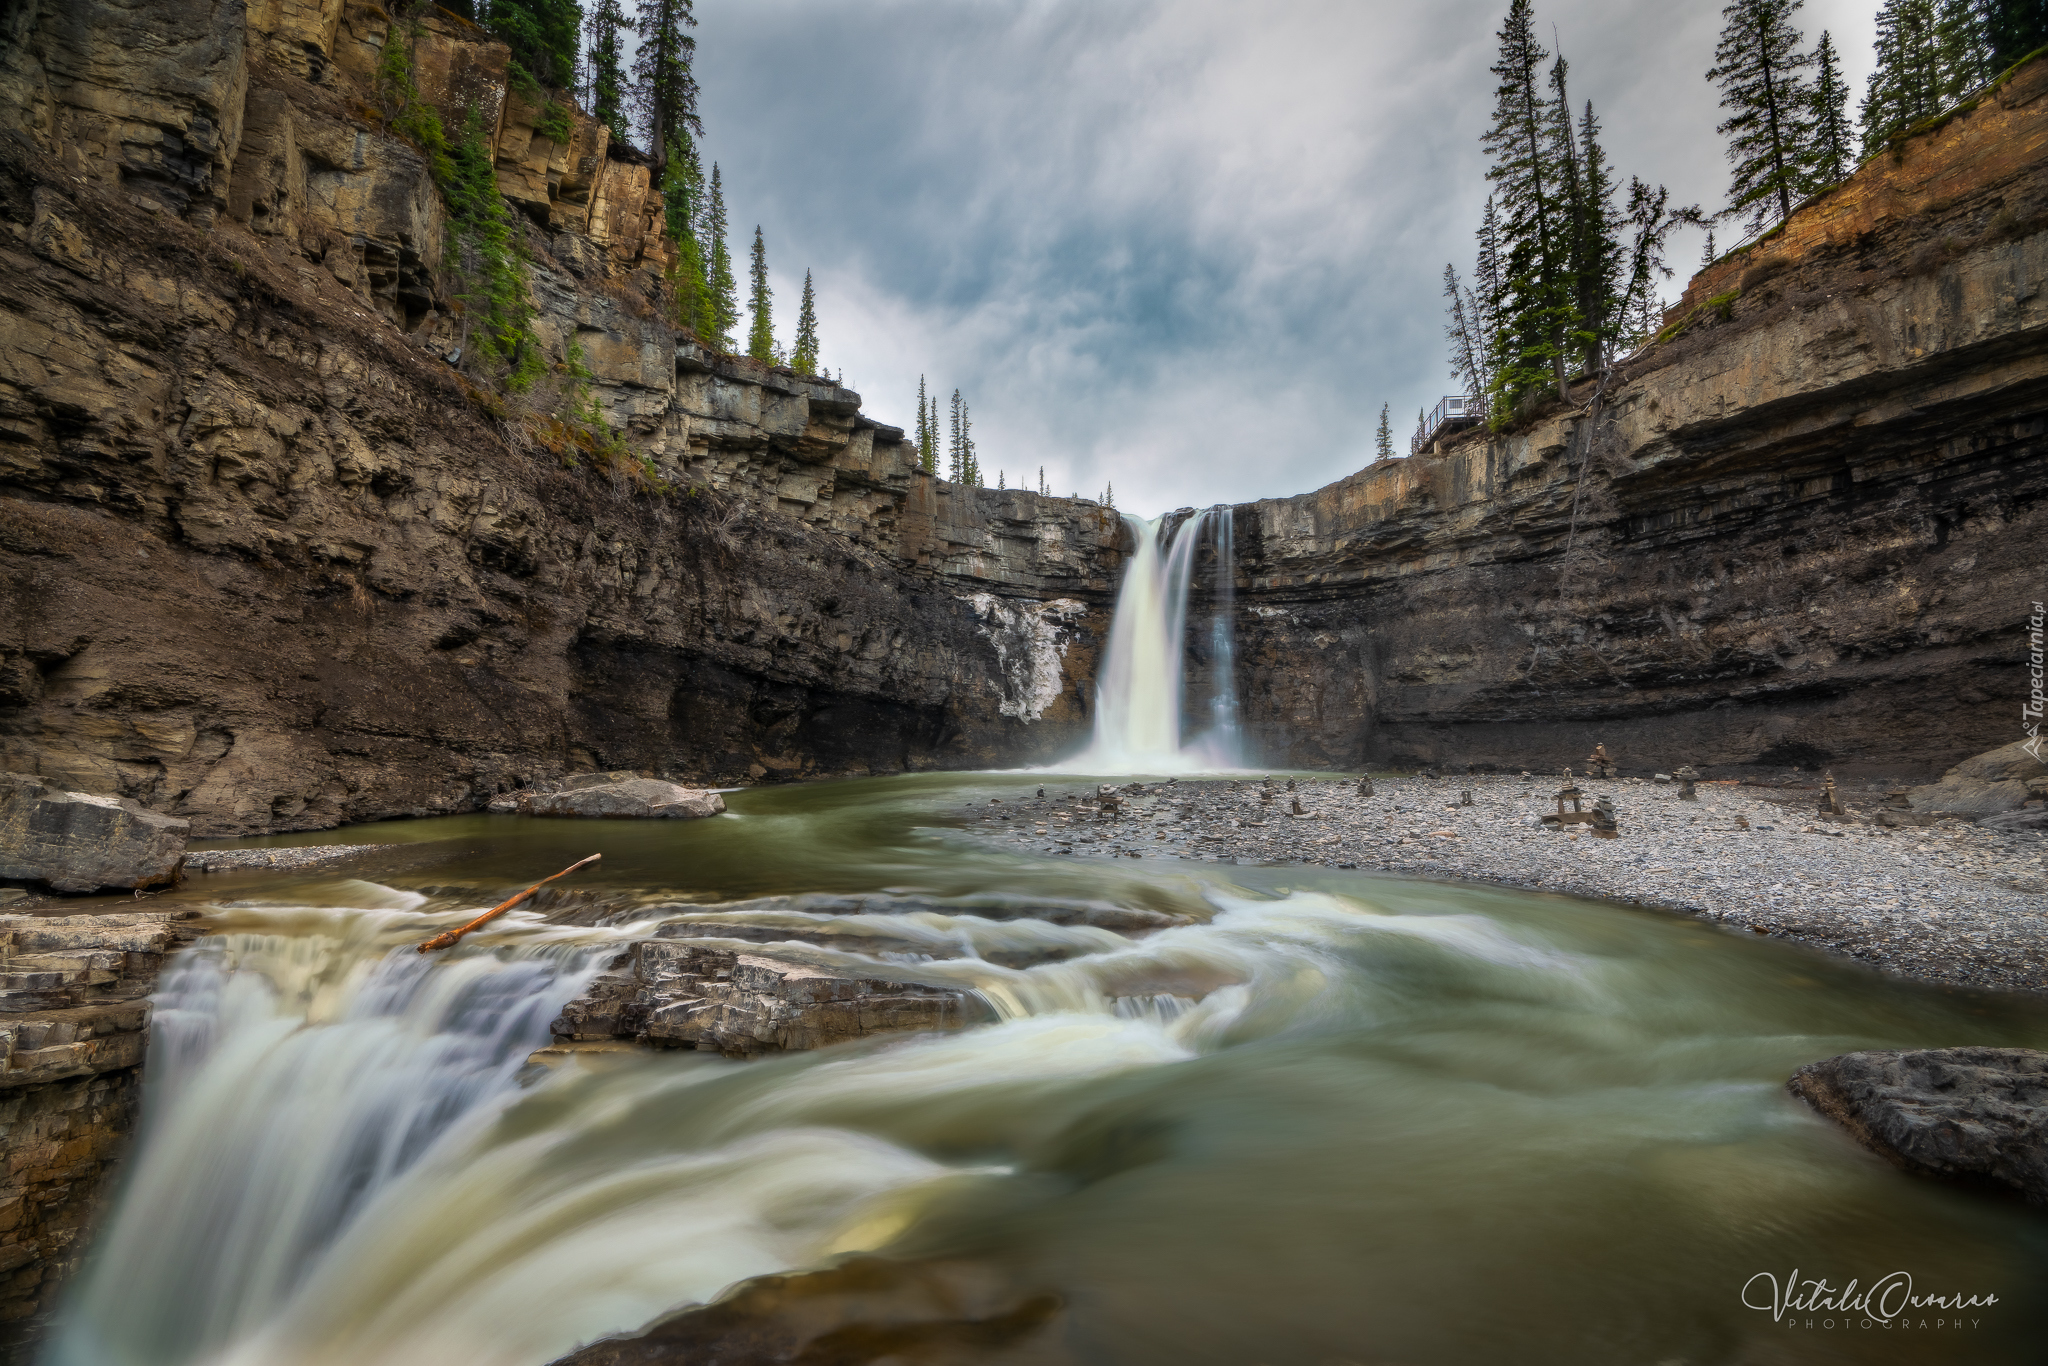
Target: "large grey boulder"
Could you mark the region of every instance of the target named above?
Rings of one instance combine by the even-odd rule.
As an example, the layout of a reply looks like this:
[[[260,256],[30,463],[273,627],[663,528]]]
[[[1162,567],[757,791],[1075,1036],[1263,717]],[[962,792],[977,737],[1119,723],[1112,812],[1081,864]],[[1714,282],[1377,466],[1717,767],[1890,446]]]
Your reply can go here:
[[[2048,781],[2048,766],[2028,752],[2025,740],[1968,759],[1948,770],[1938,783],[1911,788],[1907,797],[1914,811],[1951,813],[1971,817],[1997,817],[2020,811],[2034,793],[2030,789]]]
[[[1909,1172],[1984,1182],[2015,1192],[2035,1204],[2048,1206],[2048,1052],[2013,1048],[1965,1047],[1946,1049],[1847,1053],[1803,1067],[1788,1081],[1788,1088],[1822,1113],[1844,1125],[1859,1141]]]
[[[88,893],[108,888],[135,889],[175,883],[181,875],[190,821],[161,815],[131,800],[52,789],[36,776],[0,772],[0,879],[42,882],[58,892]]]
[[[726,808],[720,794],[654,779],[629,778],[612,782],[535,795],[525,803],[526,813],[537,816],[612,818],[702,818],[722,813]]]

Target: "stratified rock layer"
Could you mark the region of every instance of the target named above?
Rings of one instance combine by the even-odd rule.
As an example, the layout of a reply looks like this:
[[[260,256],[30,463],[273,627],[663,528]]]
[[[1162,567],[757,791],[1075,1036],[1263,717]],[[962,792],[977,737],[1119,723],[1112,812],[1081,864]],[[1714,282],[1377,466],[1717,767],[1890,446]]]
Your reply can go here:
[[[2037,1205],[2048,1206],[2048,1053],[2014,1048],[1966,1047],[1909,1051],[1874,1051],[1845,1054],[1800,1068],[1787,1085],[1794,1093],[1848,1129],[1859,1141],[1912,1173],[1977,1181],[2014,1193]]]
[[[152,991],[165,956],[180,941],[172,913],[142,913],[56,917],[0,915],[0,1155],[0,1362],[27,1362],[48,1324],[59,1287],[78,1265],[93,1216],[136,1124]]]
[[[132,797],[215,836],[477,808],[578,772],[623,768],[695,784],[1041,762],[1080,742],[1122,534],[1114,512],[1083,501],[960,487],[919,470],[912,445],[836,383],[713,353],[666,322],[664,208],[645,160],[560,98],[511,91],[507,49],[446,12],[403,25],[368,0],[270,0],[246,6],[22,0],[0,45],[0,634],[0,763],[85,792]],[[1691,283],[1663,339],[1506,434],[1475,433],[1304,494],[1236,509],[1239,694],[1264,762],[1555,768],[1606,742],[1626,771],[1820,764],[1918,781],[2017,738],[2027,620],[2048,546],[2048,62],[2036,60],[1960,114],[1899,144]],[[523,396],[498,393],[463,337],[444,210],[420,151],[390,130],[395,95],[372,84],[395,41],[444,127],[476,110],[531,270],[535,338],[554,370]],[[594,402],[628,445],[625,459],[578,444],[564,420]]]

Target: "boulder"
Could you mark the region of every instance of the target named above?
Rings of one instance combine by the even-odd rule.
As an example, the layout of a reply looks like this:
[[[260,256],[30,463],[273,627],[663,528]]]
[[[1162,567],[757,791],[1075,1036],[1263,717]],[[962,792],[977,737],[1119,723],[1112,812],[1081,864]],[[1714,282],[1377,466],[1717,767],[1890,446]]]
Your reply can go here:
[[[725,811],[725,803],[717,793],[648,778],[632,778],[532,796],[523,806],[528,814],[539,816],[602,818],[697,818],[713,816]]]
[[[0,879],[40,882],[59,892],[88,893],[106,888],[135,889],[173,884],[181,877],[190,822],[148,810],[132,800],[57,790],[30,775],[0,773]]]
[[[552,1023],[551,1032],[564,1044],[623,1039],[659,1046],[715,1051],[734,1057],[817,1048],[879,1033],[954,1029],[995,1019],[992,1010],[974,993],[686,942],[643,940],[634,942],[609,973],[598,978]]]
[[[2030,797],[2029,783],[2048,778],[2048,766],[2029,753],[2023,740],[1968,759],[1948,770],[1938,783],[1911,788],[1906,796],[1913,811],[1942,812],[1980,818],[2018,811]]]
[[[1846,1127],[1859,1141],[1909,1172],[1968,1180],[2018,1194],[2033,1204],[2048,1206],[2048,1052],[2014,1048],[1964,1047],[1947,1049],[1857,1052],[1841,1055],[1798,1069],[1787,1088],[1825,1115]]]

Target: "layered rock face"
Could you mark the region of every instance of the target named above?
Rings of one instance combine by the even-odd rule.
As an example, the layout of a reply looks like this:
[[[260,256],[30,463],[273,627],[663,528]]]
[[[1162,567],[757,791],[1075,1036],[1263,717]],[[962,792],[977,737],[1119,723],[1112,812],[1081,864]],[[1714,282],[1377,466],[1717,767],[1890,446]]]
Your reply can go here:
[[[0,87],[0,765],[91,793],[135,798],[212,836],[464,809],[573,773],[623,768],[700,783],[1039,762],[1080,741],[1122,537],[1114,514],[1090,503],[955,487],[916,470],[912,448],[837,385],[709,353],[665,322],[663,207],[642,158],[556,98],[510,89],[504,48],[448,14],[328,0],[193,4],[26,0],[6,12]],[[1625,768],[1811,764],[1919,780],[2018,737],[2023,619],[2042,591],[2048,414],[2048,69],[2036,62],[1963,115],[1906,142],[1693,282],[1665,339],[1510,435],[1472,434],[1418,458],[1376,465],[1317,492],[1238,508],[1240,683],[1248,727],[1270,763],[1558,766],[1606,742]],[[447,218],[421,151],[389,130],[395,97],[375,78],[401,46],[424,108],[484,139],[530,263],[535,336],[553,369],[525,395],[494,392],[467,342]],[[579,447],[562,416],[593,401],[628,444],[618,456]]]
[[[1085,686],[1118,561],[1118,519],[1090,503],[952,486],[922,473],[900,431],[863,416],[858,395],[834,385],[707,352],[664,321],[662,205],[643,160],[563,103],[507,92],[505,48],[443,11],[406,16],[339,0],[185,5],[36,0],[9,9],[0,71],[0,765],[92,793],[132,797],[214,835],[459,810],[563,773],[620,768],[719,782],[983,764],[1049,757],[1085,731]],[[392,102],[371,80],[391,43],[402,43],[422,100],[452,130],[477,118],[530,259],[536,335],[553,369],[526,395],[502,395],[447,360],[466,351],[444,208],[420,150],[385,129]],[[566,439],[562,414],[593,398],[630,449],[600,462]]]
[[[181,938],[169,912],[70,917],[0,916],[0,1146],[7,1158],[0,1175],[0,1362],[28,1361],[54,1306],[57,1287],[75,1269],[85,1249],[86,1235],[113,1164],[123,1155],[137,1118],[151,991],[165,956]]]
[[[2036,60],[1971,110],[1877,158],[1770,236],[1701,272],[1669,318],[1678,333],[1631,359],[1602,393],[1590,381],[1573,389],[1574,404],[1510,435],[1470,434],[1415,458],[1380,463],[1315,493],[1238,508],[1247,720],[1271,757],[1308,765],[1478,763],[1512,770],[1577,764],[1603,740],[1628,772],[1679,765],[1819,765],[1928,782],[1955,761],[2023,738],[2028,616],[2043,595],[2048,553],[2048,63]]]

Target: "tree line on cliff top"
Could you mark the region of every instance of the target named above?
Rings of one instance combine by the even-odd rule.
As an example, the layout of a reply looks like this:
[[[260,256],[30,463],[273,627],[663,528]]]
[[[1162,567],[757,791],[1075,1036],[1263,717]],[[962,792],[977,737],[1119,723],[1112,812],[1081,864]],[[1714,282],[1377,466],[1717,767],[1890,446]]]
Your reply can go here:
[[[1707,77],[1720,89],[1731,174],[1727,205],[1716,213],[1671,204],[1667,189],[1630,175],[1625,192],[1600,143],[1602,127],[1593,105],[1570,99],[1568,61],[1539,44],[1531,0],[1512,0],[1498,35],[1494,116],[1482,135],[1493,189],[1483,211],[1469,280],[1448,264],[1444,276],[1452,369],[1492,426],[1505,427],[1546,398],[1564,396],[1574,376],[1600,376],[1614,357],[1657,335],[1665,309],[1658,286],[1675,273],[1664,258],[1672,230],[1736,219],[1754,234],[1784,220],[1800,202],[1844,179],[1858,164],[2048,43],[2048,0],[1885,0],[1877,17],[1876,66],[1859,109],[1860,132],[1853,142],[1838,54],[1826,30],[1809,51],[1794,21],[1802,0],[1735,0],[1723,9],[1724,24]],[[1393,452],[1385,410],[1376,444],[1382,458]]]
[[[640,0],[632,15],[616,0],[443,0],[443,7],[477,23],[511,48],[511,76],[517,85],[572,91],[620,144],[645,145],[665,207],[664,229],[675,246],[676,263],[669,279],[675,322],[718,351],[734,354],[743,350],[737,332],[742,316],[720,167],[714,161],[707,177],[699,149],[703,134],[694,69],[693,0]],[[787,347],[775,338],[764,236],[757,225],[752,246],[744,354],[765,364],[786,366],[806,375],[822,376],[814,285],[807,269],[795,337]]]

